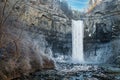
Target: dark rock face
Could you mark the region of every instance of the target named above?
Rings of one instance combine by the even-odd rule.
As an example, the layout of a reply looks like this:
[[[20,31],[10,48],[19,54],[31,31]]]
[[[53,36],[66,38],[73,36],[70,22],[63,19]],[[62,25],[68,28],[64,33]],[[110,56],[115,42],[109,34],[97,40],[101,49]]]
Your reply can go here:
[[[105,23],[99,23],[97,24],[96,22],[96,35],[95,33],[96,37],[95,35],[96,39],[97,39],[101,41],[102,42],[106,42],[111,40],[112,36],[112,27],[110,31],[108,30]],[[98,35],[100,36],[97,36]]]
[[[119,34],[120,32],[119,27],[120,29],[119,23],[120,19],[119,10],[120,12],[119,5],[120,1],[118,0],[103,0],[100,4],[95,7],[90,13],[86,14],[86,19],[84,20],[85,28],[85,42],[84,40],[85,47],[84,45],[85,53],[87,54],[88,56],[89,51],[94,50],[93,51],[95,52],[93,53],[99,52],[99,49],[102,49],[104,51],[106,51],[107,48],[110,52],[108,53],[108,51],[104,53],[107,53],[102,56],[108,55],[107,58],[109,57],[110,58],[106,61],[112,63],[114,62],[115,63],[114,61],[116,61],[117,64],[119,64],[118,61],[119,63],[119,59],[120,58],[116,57],[120,55],[119,52],[119,38],[120,34]],[[103,45],[107,45],[105,44],[109,44],[111,45],[107,47],[103,46],[104,49],[101,48],[98,46]],[[95,46],[95,45],[98,47],[91,47],[91,45]],[[111,55],[111,56],[109,55],[110,53]],[[88,53],[87,53],[86,52],[88,51]],[[98,55],[97,53],[96,55]],[[92,53],[91,54],[92,56]]]

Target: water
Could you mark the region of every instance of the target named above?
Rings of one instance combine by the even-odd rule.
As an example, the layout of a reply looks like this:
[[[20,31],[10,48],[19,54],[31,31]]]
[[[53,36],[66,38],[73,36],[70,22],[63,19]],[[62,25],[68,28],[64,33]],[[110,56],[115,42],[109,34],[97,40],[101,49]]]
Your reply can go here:
[[[56,62],[70,63],[73,64],[99,64],[104,63],[109,60],[109,59],[112,55],[112,49],[111,45],[112,46],[111,42],[107,43],[89,43],[88,45],[88,42],[86,46],[90,48],[86,50],[88,51],[83,52],[83,41],[84,33],[83,35],[84,31],[83,33],[84,26],[83,21],[79,20],[75,21],[76,20],[72,20],[72,57],[69,55],[64,55],[58,54],[57,58],[54,58]],[[97,48],[95,47],[97,46]],[[96,48],[96,51],[95,49]]]
[[[84,61],[83,47],[83,30],[84,24],[83,26],[83,21],[79,20],[78,21],[72,20],[72,59],[74,63],[83,63]]]
[[[105,44],[101,43],[97,44],[98,45],[93,44],[91,48],[92,49],[88,49],[90,50],[83,52],[88,55],[84,56],[86,57],[86,60],[85,58],[86,62],[93,63],[91,64],[95,63],[99,63],[98,64],[102,63],[106,63],[113,54],[112,53],[112,49],[113,51],[112,47],[112,43],[110,42],[106,43],[103,43]],[[96,47],[96,51],[95,49]]]

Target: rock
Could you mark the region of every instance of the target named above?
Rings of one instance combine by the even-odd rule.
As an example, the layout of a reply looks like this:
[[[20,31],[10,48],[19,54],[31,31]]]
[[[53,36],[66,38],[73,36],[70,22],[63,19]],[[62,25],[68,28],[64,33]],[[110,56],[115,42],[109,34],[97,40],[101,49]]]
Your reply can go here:
[[[112,78],[104,74],[98,74],[91,76],[94,77],[98,79],[99,80],[99,79],[102,80],[114,80]]]
[[[100,79],[94,78],[85,78],[85,80],[98,80]]]
[[[84,47],[85,55],[87,55],[86,58],[87,56],[86,60],[90,55],[95,56],[97,56],[97,51],[99,55],[99,50],[98,52],[98,50],[101,49],[100,51],[101,52],[100,54],[104,55],[100,61],[102,61],[104,59],[108,58],[105,62],[114,64],[115,62],[117,66],[118,64],[119,66],[120,61],[119,63],[119,58],[118,56],[120,55],[119,50],[119,44],[120,28],[119,30],[120,24],[120,19],[119,14],[115,14],[120,11],[118,10],[120,9],[118,9],[120,1],[118,0],[102,0],[99,4],[92,9],[91,12],[87,13],[84,17],[86,17],[86,19],[84,19],[85,29],[84,34],[85,32]],[[107,48],[102,49],[104,47],[101,47],[100,49],[100,44],[105,45],[105,44],[109,44],[110,45],[105,47]],[[103,54],[101,53],[105,53],[106,54]],[[96,46],[96,47],[94,46],[95,44]],[[105,57],[105,56],[106,55],[108,56]],[[101,51],[106,51],[104,52]],[[93,6],[92,4],[91,6]],[[92,0],[91,1],[92,3]],[[106,50],[107,49],[109,50]]]
[[[85,15],[86,18],[87,16],[87,19],[85,19],[85,33],[88,33],[84,35],[87,37],[89,37],[89,34],[92,34],[92,38],[96,33],[97,32],[96,29],[96,22],[97,24],[102,23],[106,24],[106,25],[104,28],[100,27],[105,30],[104,31],[109,33],[108,35],[109,37],[109,34],[114,33],[110,36],[114,37],[112,36],[116,36],[113,34],[116,33],[120,34],[118,33],[118,29],[119,23],[116,22],[120,21],[120,18],[117,17],[120,15],[114,14],[116,15],[111,15],[113,14],[118,11],[119,11],[118,8],[119,5],[116,3],[120,3],[120,1],[118,0],[114,1],[116,0],[104,0],[106,1],[101,1],[100,4],[99,4],[96,6],[95,7],[91,12]],[[105,27],[106,29],[106,30],[104,29]],[[102,31],[101,33],[103,33]],[[106,33],[105,35],[107,35]],[[102,17],[104,18],[101,18]]]
[[[120,68],[108,66],[104,67],[103,68],[105,73],[118,74],[120,73]]]
[[[55,68],[54,61],[52,60],[50,60],[46,58],[46,59],[43,60],[44,62],[42,67],[45,69],[54,69]]]
[[[120,80],[120,75],[116,76],[115,77],[116,80]]]
[[[120,65],[120,56],[117,56],[114,63],[118,65]]]

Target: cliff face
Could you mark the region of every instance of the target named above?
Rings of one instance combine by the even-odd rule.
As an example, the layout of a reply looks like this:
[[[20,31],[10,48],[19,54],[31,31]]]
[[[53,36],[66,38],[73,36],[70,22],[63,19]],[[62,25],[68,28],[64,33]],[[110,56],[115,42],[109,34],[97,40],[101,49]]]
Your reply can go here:
[[[105,48],[102,50],[107,51],[107,52],[104,53],[107,53],[108,52],[107,50],[107,48],[110,52],[107,54],[102,55],[105,56],[110,57],[111,60],[108,59],[108,61],[113,62],[111,61],[117,61],[118,60],[119,62],[118,57],[117,60],[115,59],[120,55],[119,52],[119,43],[120,29],[119,31],[120,27],[119,23],[120,21],[120,14],[119,16],[120,8],[119,10],[120,4],[119,6],[120,2],[119,0],[102,0],[100,4],[95,7],[91,12],[86,14],[86,19],[84,20],[85,28],[85,40],[86,44],[87,42],[91,41],[95,41],[91,43],[93,45],[94,48],[91,48],[87,51],[93,50],[91,49],[94,49],[95,53],[95,55],[99,54],[99,50],[103,48],[99,47],[101,46],[99,45],[106,45],[106,48],[105,46],[102,46]],[[90,38],[91,39],[89,41],[86,38]],[[89,48],[85,47],[86,50]],[[108,45],[110,46],[107,47],[107,44]],[[88,46],[88,44],[85,45]],[[96,45],[96,47],[94,47],[94,46]],[[86,54],[88,54],[87,52]]]
[[[85,33],[89,33],[85,35],[88,36],[90,34],[93,36],[94,35],[97,28],[95,27],[100,26],[102,26],[102,24],[106,24],[104,26],[106,27],[102,28],[104,32],[105,33],[109,32],[113,33],[114,38],[115,37],[115,33],[117,33],[117,31],[115,31],[118,26],[119,26],[118,21],[119,23],[119,13],[118,15],[119,11],[119,7],[120,7],[119,5],[120,1],[118,0],[103,0],[105,1],[101,1],[101,3],[96,6],[90,13],[86,14],[86,18],[88,19],[85,19],[85,26],[86,24],[85,31],[86,29]],[[88,24],[87,22],[88,20]]]
[[[60,2],[56,0],[57,1],[53,0],[50,0],[52,1],[45,0],[47,1],[35,1],[28,3],[27,8],[28,6],[28,11],[25,12],[25,15],[22,16],[22,19],[26,21],[28,24],[34,28],[36,28],[36,30],[42,31],[42,34],[44,34],[49,46],[51,46],[53,51],[53,53],[68,53],[71,48],[71,21],[64,12],[65,11],[62,11],[60,4]],[[66,50],[65,52],[64,48],[68,48],[67,52]],[[36,5],[32,3],[37,3]],[[63,51],[64,52],[59,52],[59,51]]]
[[[70,54],[71,48],[72,39],[71,36],[71,21],[70,17],[67,16],[61,8],[60,3],[59,1],[55,0],[23,0],[25,1],[19,0],[0,0],[0,48],[0,62],[2,66],[0,66],[0,79],[4,80],[14,78],[20,76],[21,73],[26,74],[35,70],[45,68],[54,68],[54,62],[52,59],[52,51],[54,56],[55,53]]]

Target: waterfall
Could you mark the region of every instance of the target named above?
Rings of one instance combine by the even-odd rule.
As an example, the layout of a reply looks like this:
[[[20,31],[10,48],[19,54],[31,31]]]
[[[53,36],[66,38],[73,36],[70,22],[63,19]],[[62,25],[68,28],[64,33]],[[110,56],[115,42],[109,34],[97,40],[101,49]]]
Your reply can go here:
[[[78,21],[72,20],[72,58],[73,62],[78,63],[83,63],[84,61],[83,47],[83,30],[84,24],[83,26],[83,21],[79,20]]]

